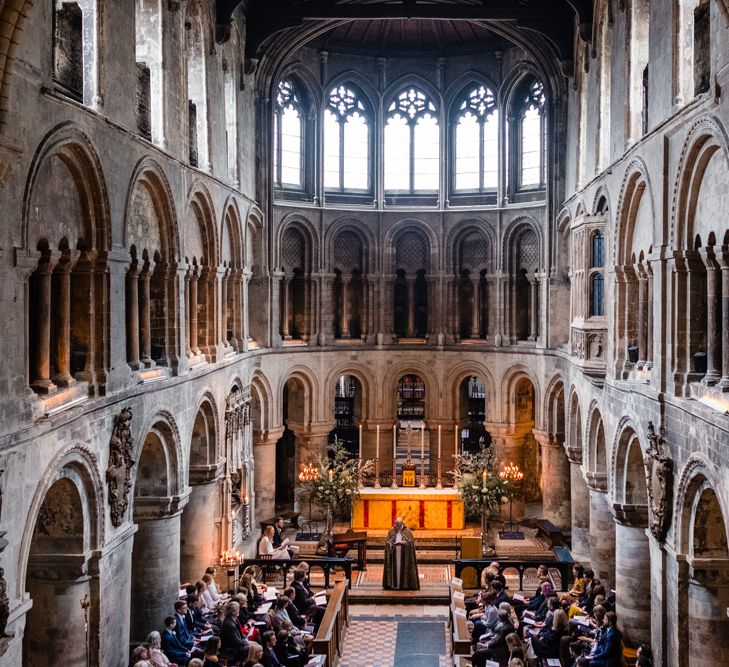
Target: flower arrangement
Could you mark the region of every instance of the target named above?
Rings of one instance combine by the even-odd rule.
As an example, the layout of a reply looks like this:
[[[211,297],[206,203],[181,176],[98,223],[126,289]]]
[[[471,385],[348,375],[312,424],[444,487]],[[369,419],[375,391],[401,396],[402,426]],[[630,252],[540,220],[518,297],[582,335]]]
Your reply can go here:
[[[509,478],[505,477],[498,472],[492,447],[481,447],[478,451],[455,456],[456,464],[453,472],[454,484],[464,504],[466,515],[472,518],[478,518],[494,510],[518,493],[518,483]]]
[[[359,496],[361,482],[372,474],[373,462],[368,460],[350,459],[347,450],[338,440],[327,447],[327,455],[319,456],[311,467],[318,469],[318,474],[307,475],[301,482],[298,491],[300,495],[310,498],[312,502],[336,516],[345,516],[351,513],[355,501]]]

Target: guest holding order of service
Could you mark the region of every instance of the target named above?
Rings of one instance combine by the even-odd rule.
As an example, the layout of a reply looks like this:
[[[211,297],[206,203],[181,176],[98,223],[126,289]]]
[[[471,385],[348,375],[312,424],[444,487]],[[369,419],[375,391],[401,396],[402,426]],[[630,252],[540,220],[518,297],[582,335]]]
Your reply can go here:
[[[385,544],[385,558],[383,578],[383,588],[398,590],[420,590],[419,579],[413,534],[404,524],[403,519],[398,517],[393,526],[388,532]]]

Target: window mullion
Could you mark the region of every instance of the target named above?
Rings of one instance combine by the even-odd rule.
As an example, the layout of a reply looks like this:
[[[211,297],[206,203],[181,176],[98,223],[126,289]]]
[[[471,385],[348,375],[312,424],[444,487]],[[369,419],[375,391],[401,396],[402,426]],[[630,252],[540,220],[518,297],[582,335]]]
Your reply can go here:
[[[410,190],[410,194],[415,194],[414,173],[415,152],[414,148],[415,138],[414,134],[415,130],[415,123],[411,121],[410,126],[410,141],[409,152]]]
[[[346,118],[341,118],[339,124],[339,176],[340,192],[344,192],[345,188],[344,183],[344,167],[345,163],[344,156],[344,145],[345,129],[344,129]]]
[[[485,189],[484,182],[485,178],[484,171],[485,167],[484,144],[485,122],[483,119],[479,124],[479,193],[483,193]]]

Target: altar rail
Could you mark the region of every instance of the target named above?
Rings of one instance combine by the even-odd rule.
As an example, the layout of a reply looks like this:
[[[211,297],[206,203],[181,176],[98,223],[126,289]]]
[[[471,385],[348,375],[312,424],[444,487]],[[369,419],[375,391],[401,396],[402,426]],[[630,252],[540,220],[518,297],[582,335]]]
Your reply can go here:
[[[334,588],[329,598],[325,612],[313,643],[313,650],[314,654],[327,656],[323,667],[332,667],[336,664],[338,656],[341,656],[342,646],[346,629],[349,624],[349,611],[348,590],[351,585],[351,580],[339,580],[334,583]]]
[[[454,559],[455,576],[461,578],[465,569],[470,567],[475,569],[477,576],[477,582],[481,581],[483,571],[493,562],[498,562],[502,573],[508,568],[516,569],[519,576],[519,590],[523,590],[523,583],[524,573],[529,569],[535,569],[542,564],[550,569],[556,569],[560,574],[562,591],[568,591],[572,567],[574,563],[569,550],[565,549],[566,553],[562,553],[553,558],[534,560],[519,560],[495,557],[487,559]]]
[[[329,588],[330,577],[334,568],[341,568],[344,572],[349,588],[351,586],[353,559],[349,558],[323,557],[310,556],[311,557],[286,559],[260,558],[245,559],[244,562],[235,566],[236,582],[245,568],[251,566],[259,566],[264,573],[276,570],[281,570],[286,584],[289,570],[304,562],[308,564],[311,570],[320,569],[324,572],[325,588]]]

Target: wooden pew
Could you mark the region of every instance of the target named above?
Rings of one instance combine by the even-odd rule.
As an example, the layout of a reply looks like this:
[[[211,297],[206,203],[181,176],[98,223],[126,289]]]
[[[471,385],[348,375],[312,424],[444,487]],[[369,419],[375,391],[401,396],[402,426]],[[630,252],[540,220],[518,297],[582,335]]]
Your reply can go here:
[[[327,656],[323,667],[335,667],[341,653],[346,629],[349,624],[349,614],[348,599],[349,583],[347,579],[336,581],[328,602],[322,621],[313,643],[313,654]]]
[[[452,634],[452,650],[455,663],[457,661],[457,656],[471,656],[471,639],[467,624],[467,618],[463,594],[462,583],[458,578],[449,582],[450,600],[449,627]]]

